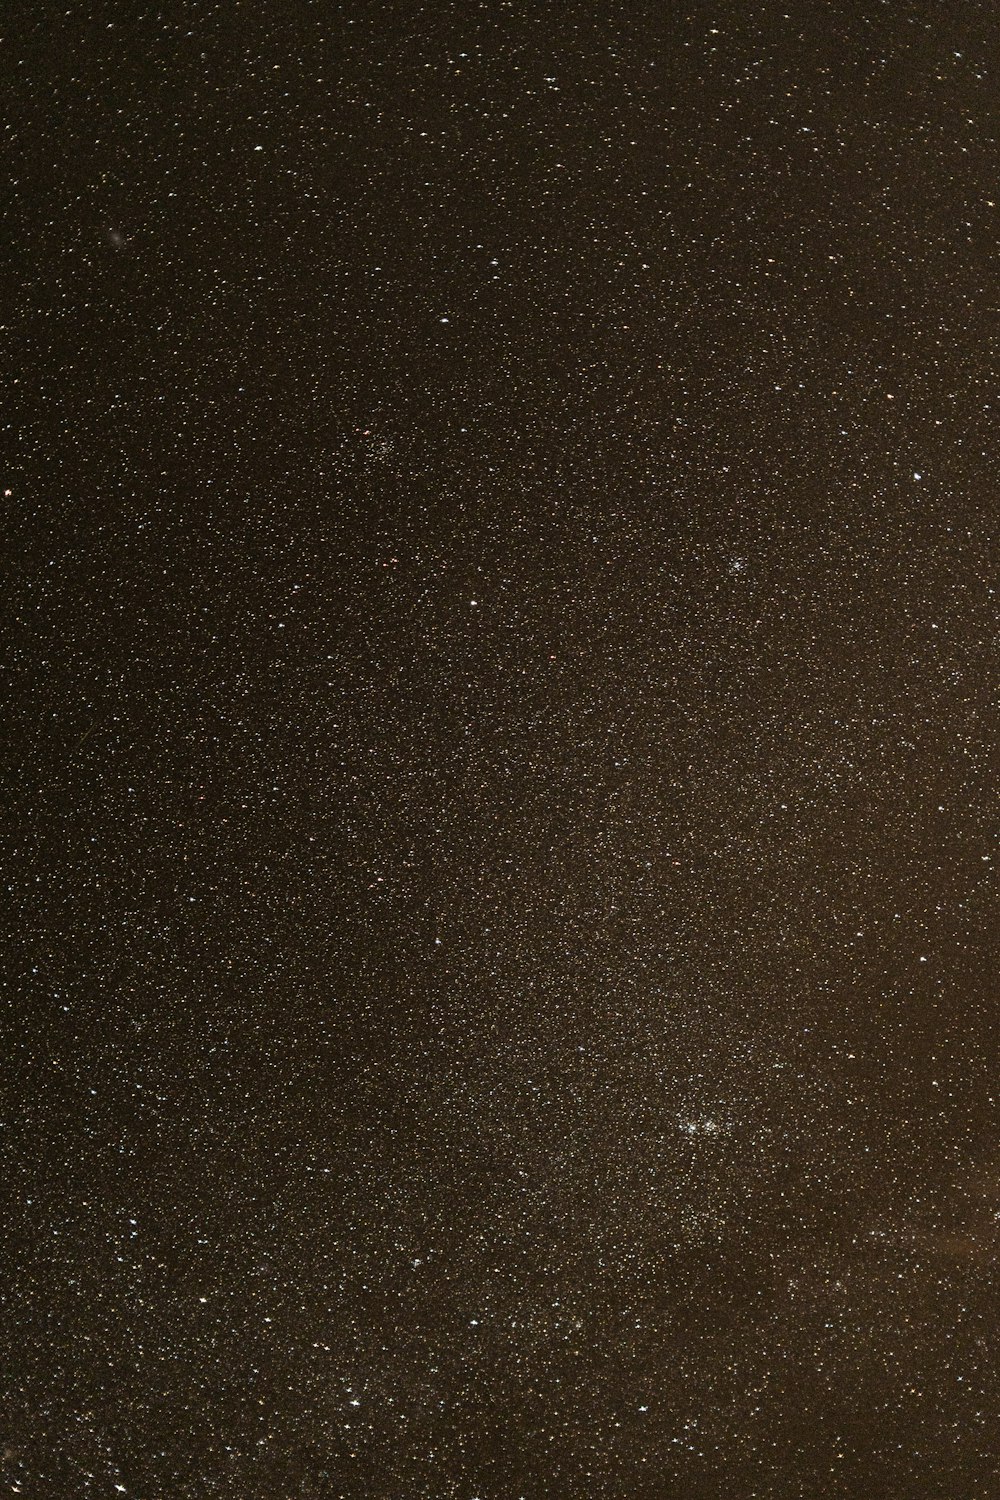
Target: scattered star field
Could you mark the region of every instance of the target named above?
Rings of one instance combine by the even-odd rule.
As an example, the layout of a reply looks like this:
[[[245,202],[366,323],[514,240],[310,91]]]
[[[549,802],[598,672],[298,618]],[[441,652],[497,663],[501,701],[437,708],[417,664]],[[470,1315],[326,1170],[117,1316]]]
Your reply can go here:
[[[262,1],[12,8],[3,27],[8,249],[2,424],[4,901],[0,1490],[41,1500],[995,1500],[1000,1496],[997,796],[1000,46],[988,7],[893,0],[538,6],[504,0]]]

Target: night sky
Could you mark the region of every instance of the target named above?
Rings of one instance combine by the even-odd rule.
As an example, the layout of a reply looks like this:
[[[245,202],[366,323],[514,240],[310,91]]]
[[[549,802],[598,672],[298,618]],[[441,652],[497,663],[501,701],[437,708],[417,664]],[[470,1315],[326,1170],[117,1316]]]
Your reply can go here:
[[[51,1500],[995,1500],[1000,1497],[997,762],[1000,347],[1000,27],[989,6],[847,0],[633,4],[288,0],[41,6],[14,1],[2,39],[8,277],[3,303],[2,660],[4,959],[0,1488]]]

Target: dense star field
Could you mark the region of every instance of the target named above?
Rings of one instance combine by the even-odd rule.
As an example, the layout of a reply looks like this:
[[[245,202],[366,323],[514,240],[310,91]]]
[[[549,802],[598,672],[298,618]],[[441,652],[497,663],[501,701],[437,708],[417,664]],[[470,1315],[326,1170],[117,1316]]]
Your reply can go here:
[[[16,0],[3,25],[8,248],[2,462],[5,955],[0,1488],[43,1500],[996,1500],[1000,1493],[997,793],[1000,38],[988,6],[923,0],[625,4],[284,0],[33,7]]]

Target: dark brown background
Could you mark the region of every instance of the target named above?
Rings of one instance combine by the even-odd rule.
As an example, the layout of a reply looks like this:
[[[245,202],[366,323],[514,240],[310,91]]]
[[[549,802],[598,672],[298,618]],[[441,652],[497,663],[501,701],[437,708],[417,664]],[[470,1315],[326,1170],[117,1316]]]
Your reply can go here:
[[[5,321],[4,590],[7,980],[3,1466],[12,1493],[41,1496],[712,1500],[720,1496],[988,1500],[1000,1493],[994,1303],[999,1203],[996,1099],[997,36],[982,7],[896,4],[526,6],[463,4],[13,7],[4,41],[14,292]]]

